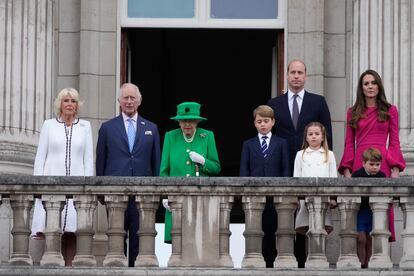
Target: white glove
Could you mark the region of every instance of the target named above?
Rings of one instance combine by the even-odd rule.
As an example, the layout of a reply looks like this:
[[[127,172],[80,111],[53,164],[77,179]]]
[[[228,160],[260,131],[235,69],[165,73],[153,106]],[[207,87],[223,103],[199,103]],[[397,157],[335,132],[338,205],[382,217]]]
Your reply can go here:
[[[203,165],[205,164],[205,158],[201,155],[196,152],[192,151],[190,151],[189,154],[190,159],[194,162]]]
[[[171,212],[171,209],[168,203],[168,199],[163,199],[162,202],[163,205],[165,209],[166,209]]]

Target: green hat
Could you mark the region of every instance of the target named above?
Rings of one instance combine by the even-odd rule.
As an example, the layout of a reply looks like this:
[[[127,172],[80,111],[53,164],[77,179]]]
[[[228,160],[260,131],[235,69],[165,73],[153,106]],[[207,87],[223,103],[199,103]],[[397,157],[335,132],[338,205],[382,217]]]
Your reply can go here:
[[[199,103],[193,102],[183,102],[177,106],[177,114],[175,117],[171,117],[170,119],[177,120],[207,120],[207,119],[200,116],[200,109],[201,105]]]

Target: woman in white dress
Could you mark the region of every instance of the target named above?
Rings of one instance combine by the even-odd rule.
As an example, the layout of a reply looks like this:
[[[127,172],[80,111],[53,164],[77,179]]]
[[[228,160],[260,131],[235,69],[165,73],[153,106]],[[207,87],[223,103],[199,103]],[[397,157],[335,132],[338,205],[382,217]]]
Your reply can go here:
[[[34,166],[34,175],[67,176],[91,176],[94,174],[93,161],[93,145],[91,128],[90,123],[77,117],[79,109],[82,104],[79,98],[79,94],[74,88],[64,88],[57,96],[54,103],[56,118],[49,119],[44,121],[40,134],[39,141]],[[77,220],[76,213],[72,199],[68,199],[62,213],[62,217],[61,226],[64,233],[62,237],[62,252],[66,266],[71,266],[73,258],[76,252],[76,237],[74,233],[77,227]],[[45,228],[45,211],[40,199],[36,199],[32,225],[32,236],[39,239],[44,238],[43,232]]]

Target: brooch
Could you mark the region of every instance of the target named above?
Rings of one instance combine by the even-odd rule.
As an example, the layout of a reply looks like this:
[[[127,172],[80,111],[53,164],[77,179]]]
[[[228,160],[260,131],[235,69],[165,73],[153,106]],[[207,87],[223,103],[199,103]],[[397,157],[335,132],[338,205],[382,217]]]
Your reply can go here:
[[[203,132],[204,133],[200,133],[200,137],[203,138],[204,138],[208,135],[207,134]]]

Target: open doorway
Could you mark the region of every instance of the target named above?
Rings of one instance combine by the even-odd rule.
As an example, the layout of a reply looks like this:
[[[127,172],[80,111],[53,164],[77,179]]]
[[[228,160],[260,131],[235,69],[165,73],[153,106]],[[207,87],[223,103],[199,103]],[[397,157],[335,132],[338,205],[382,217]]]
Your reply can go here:
[[[252,121],[252,110],[260,104],[265,104],[271,96],[272,86],[272,74],[275,74],[275,68],[283,68],[283,30],[243,29],[184,29],[132,28],[123,30],[123,35],[127,37],[129,52],[128,64],[122,65],[128,68],[127,73],[130,77],[129,81],[138,85],[143,95],[143,101],[139,114],[158,124],[162,140],[165,132],[178,127],[177,123],[168,119],[176,114],[176,105],[184,101],[196,101],[202,105],[201,115],[209,119],[198,126],[211,130],[215,133],[217,147],[222,167],[221,176],[238,176],[242,141],[257,134]],[[283,89],[283,73],[281,69],[276,77],[277,92]]]

